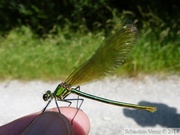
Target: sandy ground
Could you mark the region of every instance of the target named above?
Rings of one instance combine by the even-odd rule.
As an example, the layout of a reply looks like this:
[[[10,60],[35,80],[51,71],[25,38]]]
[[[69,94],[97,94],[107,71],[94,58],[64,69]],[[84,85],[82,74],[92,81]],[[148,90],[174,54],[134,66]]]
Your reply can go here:
[[[87,99],[85,99],[81,109],[89,116],[91,127],[90,135],[111,135],[136,134],[131,132],[137,130],[150,129],[169,128],[176,127],[176,128],[180,127],[180,77],[172,76],[165,79],[158,79],[157,77],[149,76],[140,78],[124,78],[126,79],[117,78],[105,79],[101,81],[98,81],[81,86],[81,91],[119,101],[144,105],[150,105],[155,106],[159,109],[154,113],[149,113],[145,111],[129,109],[110,105]],[[20,117],[36,112],[40,111],[47,104],[42,100],[42,96],[48,88],[53,91],[60,82],[50,82],[34,81],[26,82],[14,80],[15,81],[8,81],[0,82],[0,90],[1,94],[0,101],[0,126]],[[52,102],[49,108],[55,107],[54,101]],[[72,94],[71,94],[69,98],[78,97]],[[63,103],[59,103],[60,105],[64,105]]]

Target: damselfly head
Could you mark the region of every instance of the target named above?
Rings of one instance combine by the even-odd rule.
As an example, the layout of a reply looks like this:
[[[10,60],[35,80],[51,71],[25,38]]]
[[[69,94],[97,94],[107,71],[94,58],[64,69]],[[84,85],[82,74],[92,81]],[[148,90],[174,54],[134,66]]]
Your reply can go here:
[[[48,91],[44,94],[43,95],[43,100],[46,101],[50,98],[52,94],[50,90],[46,90]]]

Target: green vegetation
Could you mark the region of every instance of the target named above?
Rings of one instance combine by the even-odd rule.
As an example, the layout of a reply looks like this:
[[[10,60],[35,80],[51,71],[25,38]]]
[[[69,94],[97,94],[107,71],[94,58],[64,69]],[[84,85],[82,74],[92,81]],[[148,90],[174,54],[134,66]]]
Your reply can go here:
[[[47,0],[42,2],[30,1],[23,1],[9,0],[11,1],[2,0],[0,3],[0,19],[1,23],[0,30],[0,79],[21,79],[25,80],[34,79],[44,79],[44,80],[65,78],[86,59],[91,56],[106,35],[108,35],[117,22],[123,18],[130,18],[137,27],[139,31],[139,40],[128,60],[123,66],[116,71],[116,74],[121,75],[129,75],[127,76],[142,74],[157,74],[161,73],[166,74],[179,74],[180,68],[180,32],[179,5],[180,1],[170,1],[166,0],[152,1],[151,0],[143,1],[144,0],[123,2],[117,1],[108,1],[100,0],[96,2],[86,0],[78,2],[71,0],[61,1]]]
[[[180,39],[176,39],[175,41],[169,40],[168,41],[168,42],[163,43],[165,39],[165,37],[162,41],[156,37],[159,37],[149,29],[146,31],[147,30],[142,30],[141,32],[139,41],[131,56],[131,64],[127,63],[127,65],[125,62],[125,65],[128,69],[129,67],[128,71],[136,74],[136,73],[155,74],[162,74],[160,73],[167,74],[174,74],[178,75],[180,70]]]
[[[5,38],[1,40],[0,47],[0,51],[1,55],[0,60],[0,74],[1,78],[12,78],[25,79],[42,78],[40,79],[47,78],[51,79],[53,78],[57,78],[61,77],[66,76],[75,68],[85,59],[91,54],[98,45],[98,39],[90,33],[83,36],[76,33],[71,34],[65,32],[61,33],[61,32],[56,36],[49,35],[43,39],[36,37],[28,27],[21,27],[10,32],[10,34]]]
[[[103,33],[98,33],[94,35],[91,33],[84,34],[78,33],[73,33],[68,30],[64,30],[60,31],[56,36],[51,34],[46,36],[45,38],[39,38],[27,27],[23,27],[12,30],[5,38],[1,38],[0,49],[0,55],[1,53],[0,62],[0,75],[1,79],[54,79],[58,79],[67,77],[71,72],[94,52],[102,40],[103,38]],[[157,40],[153,33],[145,31],[147,32],[140,33],[139,41],[128,61],[122,67],[118,69],[117,73],[132,75],[140,73],[152,73],[165,72],[163,73],[173,72],[175,73],[180,71],[179,65],[180,61],[180,45],[177,46],[178,41],[169,42],[164,46],[162,48],[161,42]]]

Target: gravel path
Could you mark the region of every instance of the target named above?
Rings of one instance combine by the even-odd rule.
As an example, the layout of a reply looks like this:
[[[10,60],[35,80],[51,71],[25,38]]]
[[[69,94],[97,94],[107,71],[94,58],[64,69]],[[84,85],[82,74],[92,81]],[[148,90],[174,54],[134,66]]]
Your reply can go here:
[[[138,129],[139,128],[157,128],[176,127],[180,127],[180,77],[172,76],[165,79],[159,79],[153,76],[148,76],[141,78],[124,78],[126,79],[117,78],[105,79],[101,81],[98,81],[81,86],[81,91],[119,101],[132,103],[139,104],[145,104],[155,106],[157,105],[158,111],[154,113],[149,113],[145,111],[123,108],[102,103],[86,99],[81,108],[89,117],[91,124],[91,128],[90,135],[123,135],[125,130],[128,128]],[[42,96],[47,89],[54,90],[59,82],[52,82],[32,81],[28,82],[18,81],[8,81],[0,82],[0,93],[1,91],[0,106],[1,109],[0,114],[0,125],[5,124],[13,120],[28,114],[42,110],[42,108],[47,104],[42,100]],[[49,107],[55,107],[54,101]],[[78,97],[74,95],[70,95],[70,98]],[[66,105],[61,103],[59,104]]]

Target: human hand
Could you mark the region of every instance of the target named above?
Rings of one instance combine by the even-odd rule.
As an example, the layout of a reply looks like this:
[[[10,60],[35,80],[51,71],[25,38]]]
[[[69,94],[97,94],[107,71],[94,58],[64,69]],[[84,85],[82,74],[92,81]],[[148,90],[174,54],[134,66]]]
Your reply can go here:
[[[57,108],[55,108],[48,110],[45,112],[41,114],[40,113],[42,112],[32,114],[18,119],[5,125],[0,127],[0,134],[7,135],[13,134],[14,135],[18,135],[20,134],[27,135],[31,134],[36,135],[49,135],[50,133],[54,135],[58,134],[59,135],[66,135],[70,134],[79,135],[86,135],[88,134],[90,129],[90,125],[89,120],[87,116],[83,111],[79,110],[73,121],[73,122],[72,126],[70,123],[75,114],[77,110],[76,108],[68,107],[61,107],[60,109],[62,114],[56,113],[58,112]]]

